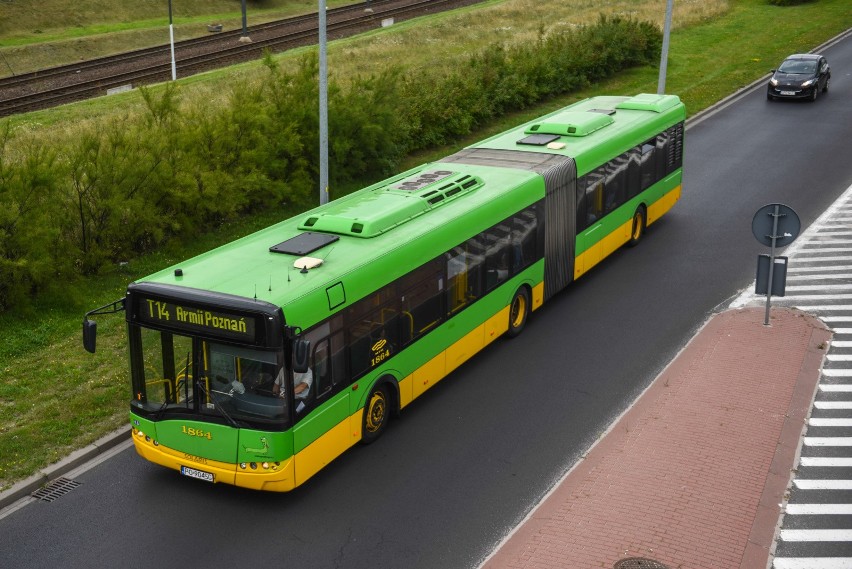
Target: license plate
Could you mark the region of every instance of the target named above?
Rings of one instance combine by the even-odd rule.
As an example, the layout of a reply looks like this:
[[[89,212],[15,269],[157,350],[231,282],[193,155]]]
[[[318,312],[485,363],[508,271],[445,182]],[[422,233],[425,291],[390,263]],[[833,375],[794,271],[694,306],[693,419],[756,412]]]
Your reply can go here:
[[[211,473],[198,470],[185,466],[181,466],[181,474],[190,477],[209,482],[214,482],[214,475]]]
[[[791,96],[796,94],[796,92],[794,91],[780,91],[780,94],[783,95]]]

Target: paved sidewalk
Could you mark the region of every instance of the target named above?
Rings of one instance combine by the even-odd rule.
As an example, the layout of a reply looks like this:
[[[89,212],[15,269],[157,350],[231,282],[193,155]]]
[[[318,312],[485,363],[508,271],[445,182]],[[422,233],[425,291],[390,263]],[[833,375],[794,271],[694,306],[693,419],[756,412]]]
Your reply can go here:
[[[597,443],[586,456],[483,564],[481,569],[559,569],[614,568],[619,561],[627,569],[767,569],[776,529],[830,336],[826,327],[816,318],[791,308],[773,308],[769,326],[764,326],[764,308],[745,308],[716,314],[636,402]]]

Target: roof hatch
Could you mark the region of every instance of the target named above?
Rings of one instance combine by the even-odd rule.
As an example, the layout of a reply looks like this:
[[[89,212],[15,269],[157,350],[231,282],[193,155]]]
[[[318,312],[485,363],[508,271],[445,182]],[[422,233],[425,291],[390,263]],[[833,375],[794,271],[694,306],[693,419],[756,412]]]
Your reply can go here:
[[[343,200],[339,203],[332,202],[329,207],[306,218],[298,228],[302,229],[368,238],[385,232],[444,203],[483,186],[481,178],[447,170],[424,170],[376,189],[356,200]]]
[[[550,135],[580,137],[585,136],[614,122],[610,112],[602,112],[598,109],[590,111],[567,111],[548,117],[544,121],[530,125],[524,132],[529,135]],[[522,139],[519,144],[530,144]]]
[[[617,104],[616,109],[635,110],[642,110],[660,113],[676,106],[680,103],[679,97],[672,95],[646,94],[639,94]]]

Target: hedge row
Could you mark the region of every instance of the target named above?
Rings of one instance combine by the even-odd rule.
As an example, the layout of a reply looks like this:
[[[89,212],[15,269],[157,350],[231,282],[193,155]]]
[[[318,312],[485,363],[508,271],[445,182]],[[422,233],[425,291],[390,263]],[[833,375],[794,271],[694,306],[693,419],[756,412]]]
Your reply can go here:
[[[317,108],[317,70],[316,56],[302,59],[294,73],[283,72],[269,56],[265,60],[268,76],[256,85],[235,86],[226,105],[212,108],[189,108],[180,104],[180,88],[171,83],[159,90],[139,89],[147,110],[143,116],[109,122],[48,148],[16,139],[8,121],[0,125],[0,312],[51,291],[49,284],[97,274],[103,267],[155,249],[176,238],[187,239],[215,229],[221,222],[282,202],[307,208],[317,192],[319,142]],[[532,45],[493,45],[446,73],[406,75],[394,68],[379,76],[352,81],[344,88],[332,81],[329,87],[329,168],[331,189],[358,180],[377,180],[394,172],[407,152],[438,145],[468,133],[501,114],[586,85],[629,66],[654,63],[659,56],[661,33],[653,24],[603,16],[595,25],[541,38]]]

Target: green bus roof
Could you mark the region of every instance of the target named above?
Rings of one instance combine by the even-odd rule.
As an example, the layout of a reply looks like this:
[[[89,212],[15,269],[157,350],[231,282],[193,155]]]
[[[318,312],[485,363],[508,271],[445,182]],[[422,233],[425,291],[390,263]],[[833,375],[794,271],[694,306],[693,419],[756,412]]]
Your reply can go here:
[[[139,280],[206,290],[265,301],[281,307],[289,324],[306,328],[467,239],[544,197],[544,183],[541,176],[529,170],[436,161],[413,169]],[[502,149],[569,156],[576,160],[580,175],[685,118],[684,108],[676,96],[642,95],[635,97],[594,97],[476,144],[472,148]],[[553,140],[544,144],[518,144],[518,140],[539,135]],[[345,298],[327,291],[342,282]]]

